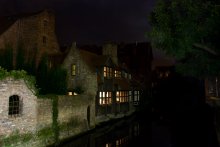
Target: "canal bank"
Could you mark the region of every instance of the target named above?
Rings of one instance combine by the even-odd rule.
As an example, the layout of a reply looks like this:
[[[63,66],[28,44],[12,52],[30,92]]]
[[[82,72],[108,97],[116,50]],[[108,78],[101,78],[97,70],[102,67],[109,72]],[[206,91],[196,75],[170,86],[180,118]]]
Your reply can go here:
[[[144,114],[148,117],[144,117],[139,113],[134,113],[134,114],[121,118],[112,120],[101,124],[99,125],[94,129],[81,135],[70,138],[62,142],[60,142],[59,147],[66,147],[70,146],[79,147],[103,147],[126,146],[124,147],[130,146],[134,146],[134,145],[138,146],[145,145],[149,146],[151,143],[151,121],[149,117],[149,115]]]

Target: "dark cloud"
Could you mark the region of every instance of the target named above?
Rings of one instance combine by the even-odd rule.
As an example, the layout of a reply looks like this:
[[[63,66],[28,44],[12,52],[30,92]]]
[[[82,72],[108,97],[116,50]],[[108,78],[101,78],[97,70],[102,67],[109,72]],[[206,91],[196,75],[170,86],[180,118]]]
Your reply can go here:
[[[0,13],[4,15],[22,12],[26,12],[37,11],[46,8],[50,8],[54,9],[56,17],[57,23],[57,32],[58,38],[61,43],[69,43],[75,40],[75,41],[83,43],[91,43],[95,42],[100,43],[104,41],[121,41],[128,42],[141,41],[145,41],[146,39],[145,33],[150,29],[149,25],[147,21],[147,17],[152,8],[154,4],[154,0],[88,0],[9,0],[0,0]]]

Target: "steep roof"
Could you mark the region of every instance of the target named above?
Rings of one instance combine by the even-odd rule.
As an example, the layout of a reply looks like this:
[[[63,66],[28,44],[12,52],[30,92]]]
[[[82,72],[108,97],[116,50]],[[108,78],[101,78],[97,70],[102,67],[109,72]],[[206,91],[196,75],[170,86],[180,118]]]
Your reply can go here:
[[[17,19],[11,19],[8,17],[0,17],[0,35],[3,33],[11,26],[15,23]]]
[[[80,50],[80,55],[83,61],[85,61],[85,62],[93,72],[94,71],[96,70],[96,67],[102,66],[106,64],[109,59],[109,56],[98,55],[94,53],[89,52],[84,50]]]

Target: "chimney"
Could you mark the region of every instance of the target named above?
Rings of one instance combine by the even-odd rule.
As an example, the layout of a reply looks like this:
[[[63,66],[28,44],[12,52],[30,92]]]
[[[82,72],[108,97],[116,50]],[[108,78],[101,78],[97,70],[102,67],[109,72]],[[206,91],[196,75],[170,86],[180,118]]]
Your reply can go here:
[[[105,44],[104,44],[102,48],[102,54],[105,55],[110,56],[114,64],[118,65],[117,49],[117,44],[109,43]]]

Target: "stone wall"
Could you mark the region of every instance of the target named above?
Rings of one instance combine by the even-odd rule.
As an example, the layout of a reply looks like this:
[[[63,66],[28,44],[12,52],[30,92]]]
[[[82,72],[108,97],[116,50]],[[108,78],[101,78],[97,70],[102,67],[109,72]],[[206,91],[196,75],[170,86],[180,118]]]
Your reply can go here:
[[[60,139],[76,135],[89,130],[95,127],[95,123],[94,110],[95,110],[94,105],[93,98],[86,95],[79,95],[75,96],[60,96],[58,100],[58,122],[60,126]]]
[[[72,89],[78,86],[81,87],[84,92],[84,94],[90,95],[95,97],[96,93],[98,89],[97,80],[97,76],[94,70],[93,72],[88,65],[82,58],[80,51],[76,46],[77,45],[73,44],[68,54],[64,60],[63,65],[63,66],[67,71],[67,79],[68,89]],[[74,76],[72,76],[71,71],[71,67],[74,63],[76,66],[76,75]]]
[[[52,100],[48,98],[49,99],[44,98],[40,98],[38,99],[37,100],[37,129],[39,130],[46,127],[51,127],[52,121]]]
[[[2,80],[0,82],[0,136],[2,135],[9,134],[17,130],[22,133],[29,132],[33,132],[36,130],[37,116],[37,98],[32,92],[26,85],[24,81],[25,80],[15,80],[11,78],[6,78],[8,79]],[[9,114],[9,98],[14,95],[15,95],[19,97],[19,113],[15,115],[13,115]]]

